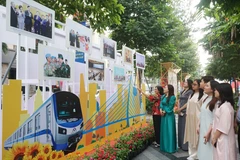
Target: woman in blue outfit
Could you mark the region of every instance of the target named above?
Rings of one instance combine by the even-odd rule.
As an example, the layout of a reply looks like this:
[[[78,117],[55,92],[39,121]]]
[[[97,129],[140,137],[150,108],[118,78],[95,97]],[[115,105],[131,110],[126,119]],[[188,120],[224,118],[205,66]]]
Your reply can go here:
[[[161,121],[161,125],[160,144],[160,150],[165,152],[172,153],[177,151],[176,132],[176,125],[175,121],[174,108],[176,100],[176,98],[174,95],[174,87],[171,85],[167,85],[164,89],[164,93],[165,95],[161,97],[160,111],[162,115]]]

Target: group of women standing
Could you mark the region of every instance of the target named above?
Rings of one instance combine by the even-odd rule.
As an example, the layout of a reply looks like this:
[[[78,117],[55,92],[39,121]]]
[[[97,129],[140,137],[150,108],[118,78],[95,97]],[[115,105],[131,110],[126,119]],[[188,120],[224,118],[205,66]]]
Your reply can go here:
[[[160,147],[160,150],[165,152],[172,153],[176,152],[178,147],[185,151],[189,152],[188,160],[192,160],[196,159],[203,160],[236,160],[237,156],[236,152],[236,148],[234,128],[234,108],[233,110],[234,103],[231,85],[227,83],[222,83],[220,84],[214,80],[212,76],[204,76],[201,80],[197,79],[193,81],[187,79],[184,83],[184,90],[180,93],[179,102],[179,106],[177,111],[178,115],[178,146],[177,144],[176,127],[174,111],[174,107],[176,102],[176,98],[174,95],[174,89],[172,85],[167,85],[164,89],[159,86],[155,87],[155,93],[157,96],[152,95],[150,96],[142,93],[148,97],[150,101],[154,101],[153,112],[153,119],[156,138],[155,147]]]

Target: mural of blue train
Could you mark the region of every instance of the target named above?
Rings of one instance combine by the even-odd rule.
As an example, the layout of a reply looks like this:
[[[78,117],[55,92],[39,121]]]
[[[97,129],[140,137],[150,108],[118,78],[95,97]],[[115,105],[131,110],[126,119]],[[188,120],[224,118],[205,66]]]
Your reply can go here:
[[[54,150],[75,150],[76,145],[80,141],[82,137],[83,125],[83,120],[80,102],[79,98],[74,94],[69,92],[61,91],[55,93],[43,104],[22,124],[4,143],[4,148],[8,149],[12,147],[14,143],[27,141],[30,143],[38,142],[42,144],[51,144]]]

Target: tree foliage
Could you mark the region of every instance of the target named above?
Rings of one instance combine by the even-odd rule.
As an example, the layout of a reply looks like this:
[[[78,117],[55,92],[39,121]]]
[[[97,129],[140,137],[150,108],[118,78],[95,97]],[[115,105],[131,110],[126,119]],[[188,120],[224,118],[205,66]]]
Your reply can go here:
[[[66,17],[71,16],[69,15],[74,15],[74,20],[78,21],[79,22],[86,20],[86,17],[88,17],[91,27],[99,32],[103,31],[104,30],[110,25],[116,24],[120,24],[120,16],[123,12],[124,10],[123,5],[119,4],[117,0],[100,0],[102,1],[96,0],[34,0],[37,2],[55,11],[55,18],[61,22],[65,22]],[[6,5],[6,1],[4,0],[0,0],[0,5]]]
[[[160,62],[174,62],[178,65],[183,68],[183,72],[195,72],[198,65],[198,59],[196,55],[196,47],[191,39],[190,40],[189,34],[190,30],[175,14],[175,10],[172,5],[171,1],[153,0],[135,0],[131,1],[125,0],[118,0],[124,6],[125,10],[121,17],[121,25],[113,25],[109,28],[113,31],[111,37],[118,42],[118,47],[120,50],[123,44],[131,48],[135,49],[139,52],[146,55],[146,72],[145,72],[148,77],[153,77],[160,78]]]
[[[238,65],[238,61],[240,57],[240,36],[239,32],[240,28],[240,21],[239,13],[232,14],[226,10],[223,9],[223,4],[216,4],[211,8],[205,8],[204,11],[205,16],[211,19],[210,24],[204,29],[207,33],[203,39],[201,40],[205,49],[213,56],[211,59],[210,63],[207,68],[207,73],[212,75],[222,80],[228,80],[232,78],[238,78],[240,74],[240,65]]]

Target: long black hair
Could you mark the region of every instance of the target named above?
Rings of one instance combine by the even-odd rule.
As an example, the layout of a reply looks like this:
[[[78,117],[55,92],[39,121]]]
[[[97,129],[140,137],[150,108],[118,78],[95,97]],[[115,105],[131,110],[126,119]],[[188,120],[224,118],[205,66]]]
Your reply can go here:
[[[160,95],[163,95],[164,93],[163,88],[161,86],[157,85],[156,87],[159,92]]]
[[[169,103],[169,101],[172,95],[173,97],[174,95],[174,87],[173,86],[169,84],[167,87],[168,87],[168,94],[167,103]]]
[[[200,84],[201,80],[199,79],[198,79],[193,80],[196,81],[198,85],[199,89],[199,92],[198,101],[202,98],[203,94],[203,89],[200,88]],[[190,98],[192,98],[195,93],[195,92],[194,90]]]
[[[220,107],[223,103],[227,102],[231,103],[232,106],[234,106],[234,101],[232,88],[230,84],[226,83],[223,83],[219,84],[216,88],[216,89],[219,93],[219,98],[221,102],[219,106]]]
[[[192,90],[192,85],[193,81],[191,79],[187,79],[188,89],[186,90]],[[181,93],[181,95],[184,91],[185,93],[185,88]]]
[[[216,88],[219,84],[217,81],[213,80],[210,81],[210,86],[213,91],[212,95],[213,93],[211,101],[208,103],[209,107],[209,110],[212,111],[213,111],[214,107],[215,109],[215,104],[216,104],[218,100],[215,96],[215,92]]]

